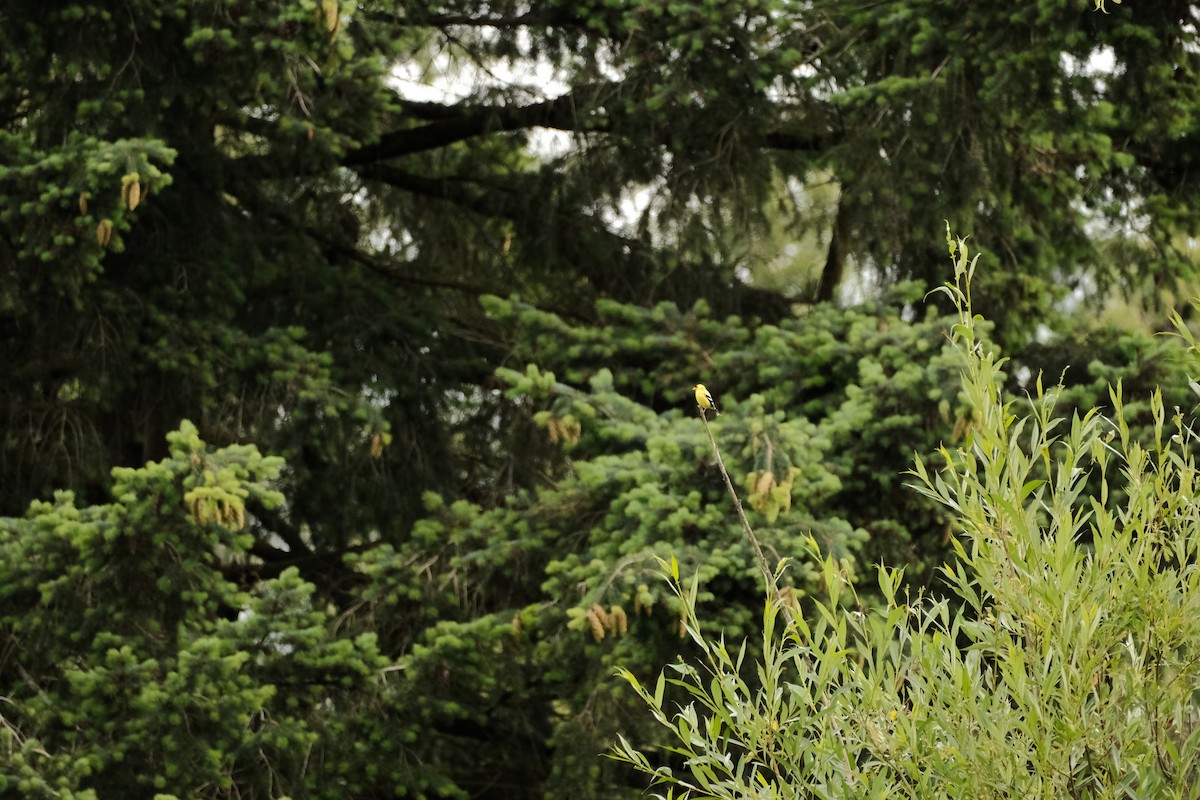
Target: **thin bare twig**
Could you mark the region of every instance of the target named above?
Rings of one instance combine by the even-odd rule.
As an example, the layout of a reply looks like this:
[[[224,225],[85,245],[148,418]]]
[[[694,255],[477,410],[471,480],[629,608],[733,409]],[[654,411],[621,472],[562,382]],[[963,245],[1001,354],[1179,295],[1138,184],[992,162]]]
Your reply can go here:
[[[790,606],[782,601],[776,577],[768,562],[758,539],[748,521],[739,498],[723,463],[718,445],[709,425],[704,409],[697,407],[702,420],[720,471],[732,500],[744,531],[755,552],[758,564],[764,576],[769,599],[781,609],[789,625],[795,625],[795,620]]]

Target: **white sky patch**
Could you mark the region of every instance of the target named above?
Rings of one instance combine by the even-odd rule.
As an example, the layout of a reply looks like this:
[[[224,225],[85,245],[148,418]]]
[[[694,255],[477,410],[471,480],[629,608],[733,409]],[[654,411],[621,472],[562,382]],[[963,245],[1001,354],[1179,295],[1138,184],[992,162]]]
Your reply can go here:
[[[861,260],[847,256],[846,265],[841,283],[837,288],[838,294],[838,302],[843,305],[854,306],[859,305],[871,297],[879,295],[884,284],[883,277],[875,265],[866,260]]]
[[[554,97],[567,92],[570,87],[560,70],[546,61],[524,62],[518,65],[498,62],[485,70],[480,65],[453,58],[449,53],[441,52],[428,66],[412,61],[397,63],[389,74],[388,84],[404,99],[422,102],[456,103],[475,95],[497,90],[525,92],[530,102]]]
[[[616,208],[604,208],[600,210],[600,216],[605,225],[615,232],[628,232],[648,209],[653,201],[654,193],[652,187],[641,187],[628,190],[620,199]]]
[[[1107,87],[1107,79],[1115,73],[1116,69],[1115,53],[1111,47],[1104,46],[1097,48],[1091,52],[1087,60],[1083,61],[1069,54],[1063,53],[1060,57],[1064,71],[1068,74],[1090,78],[1096,91],[1102,94]]]
[[[462,58],[453,58],[450,52],[444,50],[425,66],[414,60],[398,63],[393,67],[387,83],[401,98],[416,102],[430,102],[452,105],[476,96],[484,96],[498,92],[517,95],[513,101],[522,104],[533,103],[561,96],[570,90],[564,71],[543,60],[512,63],[497,62],[485,68],[479,64]],[[530,152],[537,157],[549,160],[569,153],[574,143],[574,136],[571,132],[534,127],[529,133]]]
[[[485,66],[445,45],[428,64],[423,65],[416,59],[398,63],[392,68],[390,85],[404,98],[416,101],[455,103],[474,95],[482,95],[497,90],[528,93],[527,101],[546,99],[565,93],[570,89],[567,72],[544,59],[512,61],[495,61]],[[474,30],[473,35],[484,41],[497,41],[504,35],[497,29],[485,26]],[[533,42],[527,29],[517,33],[517,47],[529,51]]]
[[[571,152],[575,144],[575,136],[572,132],[538,127],[530,132],[528,147],[529,151],[537,158],[549,161]]]
[[[417,255],[417,250],[413,236],[409,231],[401,228],[376,228],[369,233],[367,237],[369,243],[375,252],[385,254],[391,257],[407,260],[415,259]]]
[[[386,83],[404,99],[419,102],[436,102],[449,104],[461,101],[470,95],[471,86],[466,82],[454,80],[449,74],[451,66],[449,57],[443,53],[434,59],[433,65],[427,66],[411,61],[399,63],[393,66]]]

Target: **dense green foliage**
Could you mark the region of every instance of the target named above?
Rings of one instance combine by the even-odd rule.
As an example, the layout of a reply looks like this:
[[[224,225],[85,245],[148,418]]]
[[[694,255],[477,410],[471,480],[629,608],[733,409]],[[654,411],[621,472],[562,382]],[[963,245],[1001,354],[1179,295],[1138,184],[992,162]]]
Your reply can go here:
[[[117,474],[114,504],[80,510],[35,506],[0,545],[6,570],[0,585],[12,641],[26,642],[26,618],[48,622],[37,610],[50,586],[66,610],[102,624],[60,643],[87,674],[131,646],[134,661],[187,659],[190,639],[226,648],[225,659],[277,657],[257,678],[255,701],[231,709],[229,717],[251,741],[208,745],[232,757],[212,766],[214,786],[235,784],[242,793],[267,792],[231,754],[260,749],[259,715],[288,726],[266,700],[292,711],[305,732],[265,755],[279,786],[320,796],[332,787],[402,786],[510,790],[540,768],[551,794],[567,793],[582,773],[594,779],[603,765],[595,760],[618,728],[638,729],[612,672],[617,665],[652,669],[674,656],[681,644],[681,606],[657,581],[656,557],[672,556],[703,576],[702,604],[730,634],[749,635],[762,579],[727,504],[698,419],[680,409],[658,414],[629,396],[655,390],[593,366],[594,327],[574,327],[528,306],[493,298],[487,303],[497,321],[517,328],[518,351],[559,367],[574,387],[537,368],[502,372],[516,401],[528,456],[540,451],[543,468],[563,476],[537,490],[515,491],[498,507],[426,496],[426,514],[402,540],[357,549],[349,560],[354,602],[328,635],[359,644],[339,657],[318,657],[315,677],[276,649],[288,643],[312,653],[321,615],[293,568],[260,584],[272,554],[252,537],[255,516],[277,513],[278,494],[263,495],[249,480],[277,476],[278,463],[222,474],[226,450],[209,459],[187,428],[165,462]],[[663,361],[663,382],[677,386],[690,351],[701,346],[723,351],[713,369],[736,371],[754,347],[762,376],[774,376],[774,390],[725,401],[725,415],[713,424],[764,544],[774,556],[804,550],[810,537],[852,571],[869,537],[922,539],[906,526],[925,524],[940,533],[941,521],[893,480],[910,458],[902,447],[856,459],[849,456],[855,431],[926,430],[923,452],[933,453],[936,433],[952,411],[950,381],[960,362],[945,349],[944,322],[932,315],[921,325],[900,322],[901,302],[812,315],[756,330],[754,339],[697,311],[686,315],[666,304],[645,313],[610,307],[604,345],[638,351],[651,339],[660,353],[677,353],[678,365]],[[156,772],[133,757],[154,758],[146,738],[87,751],[99,765],[82,774],[48,764],[43,771],[70,786],[108,785],[113,758],[183,794],[175,772]],[[36,703],[11,718],[16,731],[70,763],[81,744]],[[5,665],[10,674],[39,677],[11,694],[21,704],[73,679],[56,674],[60,653],[47,661],[22,655]],[[843,375],[832,387],[810,382],[807,404],[792,413],[782,401],[803,377],[790,354],[799,348]],[[341,694],[333,720],[314,704],[291,710],[296,683],[338,684],[358,676]],[[123,622],[131,595],[146,597],[145,614],[184,607],[187,615]],[[279,599],[270,618],[255,615],[258,592],[275,599],[283,586],[300,608],[286,615]],[[160,593],[150,597],[120,569],[124,558],[135,559],[138,573],[152,576]],[[371,744],[364,753],[314,735],[347,729]],[[454,755],[482,742],[509,742],[466,764]],[[802,570],[792,576],[803,594],[818,590],[822,577]],[[224,487],[202,506],[191,484],[208,480]],[[80,700],[53,693],[42,700],[60,714]],[[396,766],[363,768],[381,753],[407,754]],[[178,566],[177,539],[195,543],[187,569]],[[159,721],[147,706],[145,724],[182,725],[188,710]],[[171,672],[157,662],[143,666],[157,687]],[[89,519],[81,532],[60,526],[58,514]],[[384,663],[399,677],[368,679],[369,668]],[[76,621],[50,619],[52,631],[79,631]],[[316,750],[325,769],[312,770],[300,754]],[[57,549],[64,555],[50,564],[27,555]],[[869,463],[887,464],[882,481],[868,472]],[[146,643],[132,632],[144,629],[160,634]],[[864,491],[879,499],[868,509],[858,500]],[[203,582],[174,576],[202,571]],[[54,577],[69,564],[69,584]],[[250,582],[251,596],[233,584]]]
[[[189,422],[171,438],[170,457],[140,469],[115,470],[111,504],[80,507],[68,491],[32,505],[25,519],[9,521],[0,532],[3,629],[6,633],[4,726],[0,729],[0,750],[5,764],[0,789],[7,797],[147,797],[155,790],[169,789],[182,796],[281,796],[315,782],[299,764],[309,759],[326,796],[340,796],[360,778],[354,773],[379,767],[343,733],[353,710],[362,709],[383,686],[379,671],[387,664],[370,632],[351,638],[337,634],[326,612],[313,601],[313,588],[291,569],[244,592],[227,575],[247,560],[254,538],[244,530],[246,502],[252,499],[273,507],[284,499],[264,484],[278,476],[280,459],[262,457],[251,444],[209,451]]]
[[[1192,275],[1179,249],[1200,213],[1189,171],[1196,103],[1194,7],[1187,3],[1054,0],[953,9],[940,2],[526,3],[189,0],[55,3],[15,0],[0,7],[0,717],[3,791],[35,796],[176,794],[181,797],[628,796],[641,790],[627,768],[597,759],[619,729],[648,738],[651,726],[612,669],[655,670],[679,650],[683,604],[654,578],[660,556],[698,573],[701,614],[735,636],[758,626],[759,573],[735,522],[686,388],[704,379],[726,413],[712,425],[732,475],[772,557],[817,551],[854,576],[868,563],[906,564],[910,584],[930,585],[950,546],[943,509],[901,486],[900,472],[969,432],[945,301],[925,302],[919,280],[941,275],[936,244],[947,218],[1001,255],[976,282],[977,301],[998,323],[987,334],[1024,359],[1007,378],[1028,388],[1039,367],[1071,366],[1062,402],[1090,409],[1108,376],[1149,387],[1169,377],[1169,344],[1140,333],[1091,329],[1034,342],[1037,321],[1061,322],[1069,287],[1176,288]],[[827,576],[801,563],[788,574],[797,597],[823,590]],[[1088,60],[1107,53],[1116,68],[1097,76]],[[1186,406],[1181,387],[1165,387],[1166,403]],[[1154,423],[1146,405],[1132,423]]]
[[[1197,511],[1196,430],[1178,413],[1172,420],[1157,391],[1147,400],[1155,423],[1144,441],[1130,432],[1120,386],[1112,388],[1112,416],[1090,410],[1062,417],[1056,404],[1059,388],[1014,401],[1003,392],[1000,356],[979,335],[968,288],[975,264],[963,249],[949,294],[962,311],[953,339],[966,360],[963,389],[977,424],[962,447],[942,449],[945,466],[934,471],[918,459],[913,475],[921,492],[952,510],[957,559],[943,568],[954,602],[900,592],[901,571],[881,565],[877,582],[885,603],[864,610],[847,575],[825,559],[826,595],[813,601],[816,613],[780,631],[777,603],[766,607],[764,654],[752,667],[744,646],[732,651],[723,636],[704,633],[695,614],[697,591],[671,569],[672,586],[685,603],[692,637],[703,655],[699,666],[686,660],[668,669],[651,690],[628,671],[623,673],[670,735],[675,767],[659,764],[624,739],[614,754],[670,787],[671,797],[1186,797],[1200,778],[1200,710],[1194,690],[1199,675],[1200,515]],[[681,688],[687,701],[674,707],[663,696],[667,684]],[[1091,477],[1099,479],[1099,492],[1088,492]]]

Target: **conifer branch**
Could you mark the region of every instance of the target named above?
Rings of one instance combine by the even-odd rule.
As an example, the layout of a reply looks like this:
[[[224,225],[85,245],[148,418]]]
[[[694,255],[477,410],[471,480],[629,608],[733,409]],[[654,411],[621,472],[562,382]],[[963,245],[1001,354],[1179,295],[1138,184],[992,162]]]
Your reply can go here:
[[[614,84],[591,84],[578,87],[560,96],[525,105],[473,106],[466,104],[438,108],[436,103],[404,103],[417,116],[436,120],[420,127],[393,130],[383,134],[377,142],[359,148],[346,155],[342,163],[347,166],[357,166],[439,148],[471,138],[538,127],[569,131],[594,130],[608,125],[603,117],[592,118],[584,109],[594,104],[598,96],[615,94],[616,88]]]

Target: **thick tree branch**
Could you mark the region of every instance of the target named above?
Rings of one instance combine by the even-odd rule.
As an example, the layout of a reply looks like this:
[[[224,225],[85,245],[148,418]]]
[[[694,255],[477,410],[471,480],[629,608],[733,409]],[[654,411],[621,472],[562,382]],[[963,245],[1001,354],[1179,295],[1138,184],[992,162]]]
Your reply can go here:
[[[378,141],[350,153],[342,160],[345,166],[354,166],[435,149],[472,138],[497,133],[541,127],[565,131],[605,132],[610,129],[608,118],[588,111],[597,106],[600,98],[615,92],[614,85],[592,85],[577,89],[555,98],[523,106],[459,106],[427,102],[404,101],[404,108],[415,117],[430,121],[428,125],[391,131],[382,135]],[[762,133],[761,145],[771,149],[801,152],[821,152],[829,146],[830,136],[821,134],[778,130]]]
[[[830,141],[830,137],[817,134],[800,134],[789,131],[767,131],[763,136],[763,146],[772,149],[802,152],[821,152],[828,148]]]
[[[465,181],[451,178],[433,178],[415,174],[387,164],[376,163],[362,166],[357,171],[365,180],[376,181],[419,195],[448,201],[467,209],[486,216],[495,215],[500,209],[494,204],[486,201],[476,192],[471,190]]]
[[[843,278],[846,250],[846,215],[843,198],[839,198],[835,214],[826,261],[821,273],[816,299],[819,302],[832,302]]]
[[[388,164],[376,163],[357,168],[358,173],[367,181],[377,181],[414,194],[447,202],[485,217],[507,219],[515,225],[519,235],[531,240],[548,242],[555,256],[577,267],[594,262],[598,253],[612,253],[626,265],[614,274],[594,277],[598,283],[606,283],[614,296],[629,298],[639,297],[659,285],[665,287],[673,281],[693,282],[697,275],[712,274],[712,266],[698,263],[682,264],[664,273],[662,265],[673,260],[646,242],[623,236],[607,228],[599,218],[582,212],[567,214],[548,205],[537,207],[537,213],[531,215],[529,198],[538,196],[542,190],[521,182],[519,176],[505,176],[514,184],[510,187],[499,188],[457,178],[432,178],[415,174]],[[777,319],[788,313],[788,303],[779,295],[735,282],[731,287],[740,312],[756,313],[766,319]],[[658,281],[644,279],[659,274]]]
[[[427,275],[418,275],[404,269],[401,265],[367,253],[354,246],[334,240],[317,227],[305,225],[302,230],[319,245],[327,256],[347,259],[356,263],[387,279],[401,284],[420,286],[435,289],[447,289],[477,296],[494,293],[498,290],[480,285],[441,279]]]
[[[275,510],[267,508],[262,502],[250,498],[247,502],[247,510],[256,517],[265,529],[276,535],[286,543],[289,551],[275,551],[279,553],[293,558],[312,555],[312,551],[304,541],[300,531]]]
[[[603,129],[605,120],[590,118],[585,110],[601,93],[600,87],[591,86],[573,90],[556,98],[522,106],[470,107],[439,106],[431,103],[405,104],[420,117],[437,120],[423,126],[387,132],[376,142],[349,153],[343,160],[344,165],[355,166],[439,148],[464,140],[494,133],[542,127],[568,131]],[[587,95],[587,104],[579,102]]]
[[[417,101],[405,99],[400,102],[406,113],[414,117],[425,120],[439,120],[454,119],[462,115],[463,109],[459,105],[425,101]]]
[[[601,241],[609,252],[622,253],[640,269],[650,269],[654,266],[650,247],[646,243],[622,236],[606,228],[601,220],[585,214],[565,215],[547,207],[541,207],[534,217],[537,230],[530,229],[530,214],[522,213],[528,209],[528,192],[515,188],[511,190],[482,187],[476,182],[469,183],[458,179],[424,177],[388,165],[376,163],[358,170],[364,178],[381,182],[423,196],[443,200],[486,217],[503,217],[524,228],[527,235],[552,235],[561,240],[559,250],[575,263],[583,263]]]

